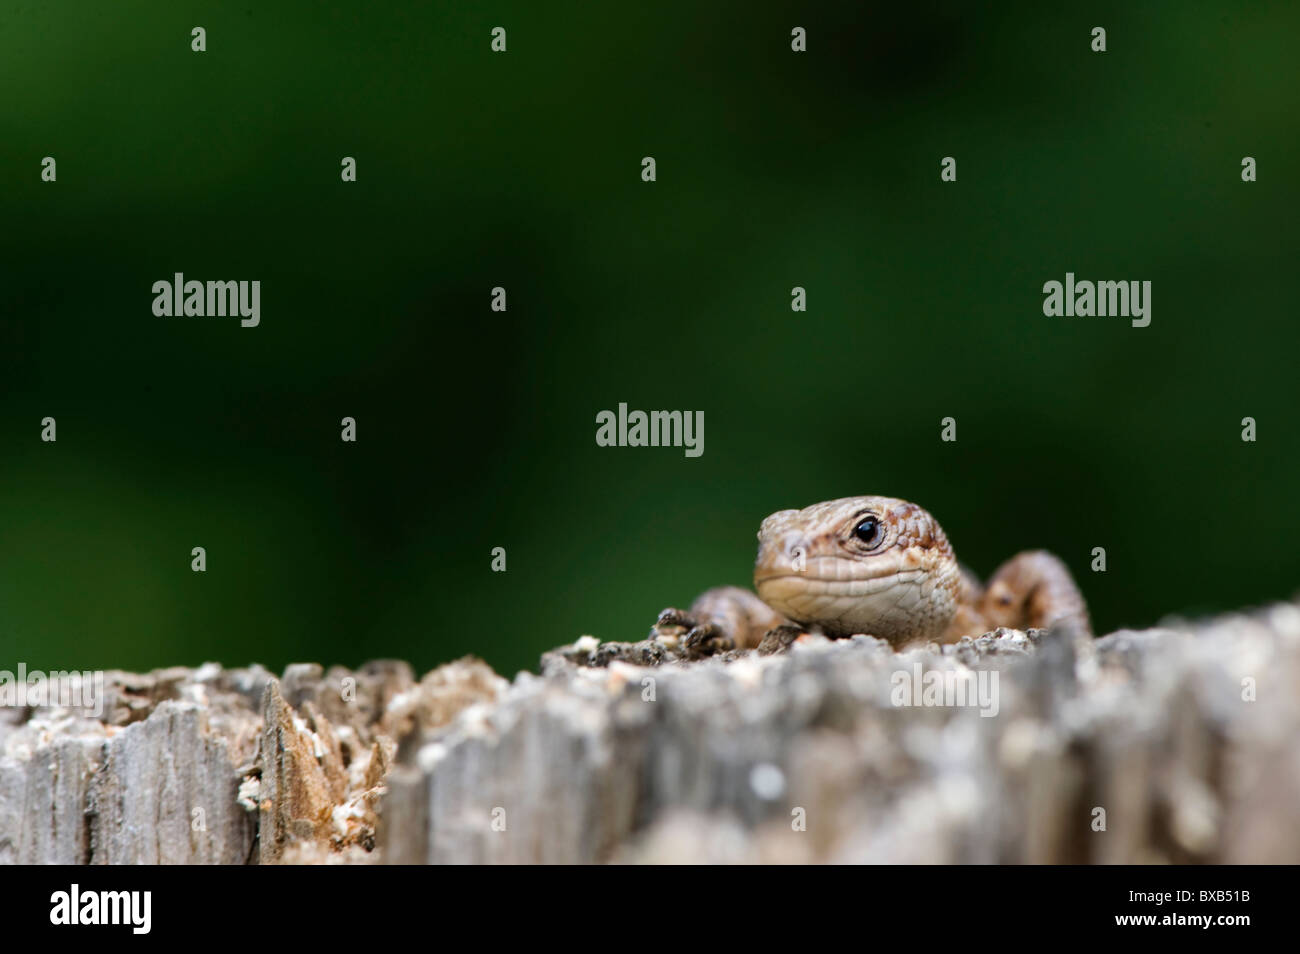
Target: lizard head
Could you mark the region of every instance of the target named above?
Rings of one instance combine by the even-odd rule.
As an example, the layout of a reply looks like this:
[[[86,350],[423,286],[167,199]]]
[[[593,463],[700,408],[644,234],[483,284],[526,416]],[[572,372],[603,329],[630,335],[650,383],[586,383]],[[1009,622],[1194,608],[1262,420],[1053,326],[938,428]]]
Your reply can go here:
[[[758,533],[759,545],[755,568],[755,585],[761,600],[799,625],[820,627],[830,637],[866,633],[898,645],[916,639],[940,639],[958,609],[960,570],[944,533],[932,516],[920,506],[895,498],[864,496],[829,501],[798,510],[783,510],[765,518]]]

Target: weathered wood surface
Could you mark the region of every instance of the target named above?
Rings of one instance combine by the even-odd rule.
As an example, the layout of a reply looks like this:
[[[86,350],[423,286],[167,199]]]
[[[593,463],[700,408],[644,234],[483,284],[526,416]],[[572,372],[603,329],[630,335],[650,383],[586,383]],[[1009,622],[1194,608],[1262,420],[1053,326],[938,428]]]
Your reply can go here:
[[[609,669],[583,669],[572,661],[638,655],[638,650],[585,650],[547,657],[544,677],[521,677],[495,706],[464,714],[395,770],[389,799],[406,819],[427,821],[397,830],[401,860],[492,862],[668,861],[729,862],[1298,862],[1300,850],[1300,609],[1286,604],[1256,615],[1079,641],[1064,634],[1017,634],[897,655],[875,640],[811,641],[787,655],[650,670],[613,663]],[[999,674],[997,715],[987,718],[971,707],[896,707],[890,697],[899,677],[919,665],[925,671],[992,669]],[[645,676],[653,677],[654,701],[646,701]]]
[[[102,721],[79,715],[76,710],[33,709],[20,721],[0,725],[0,863],[243,863],[249,858],[256,826],[237,800],[239,781],[235,769],[242,755],[250,755],[259,721],[242,693],[256,693],[271,677],[265,673],[226,674],[213,666],[194,671],[175,669],[144,676],[116,673],[107,675],[108,700]]]
[[[144,675],[108,674],[109,704],[101,721],[63,710],[0,711],[0,863],[486,862],[1300,862],[1300,606],[1283,604],[1255,613],[1081,641],[1065,633],[1010,633],[896,655],[878,641],[804,639],[783,653],[645,666],[630,663],[673,659],[672,644],[603,644],[587,639],[544,656],[541,675],[522,674],[509,684],[474,659],[444,665],[418,682],[402,663],[373,663],[356,671],[299,664],[276,679],[264,670],[174,669]],[[978,706],[897,706],[905,677],[947,672],[975,679],[996,672],[996,715],[982,716]]]

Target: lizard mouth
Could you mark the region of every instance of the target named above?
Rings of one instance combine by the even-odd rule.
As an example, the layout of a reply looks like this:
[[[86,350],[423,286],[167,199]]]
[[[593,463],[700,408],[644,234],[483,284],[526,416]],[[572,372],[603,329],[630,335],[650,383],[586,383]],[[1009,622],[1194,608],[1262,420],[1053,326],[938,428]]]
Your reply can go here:
[[[921,601],[927,590],[924,571],[913,568],[882,567],[872,575],[858,574],[817,575],[779,570],[770,570],[755,574],[755,587],[760,599],[779,612],[798,622],[817,621],[835,628],[848,616],[881,623],[882,618],[893,614],[901,604]],[[845,624],[853,631],[865,631],[860,624]]]
[[[819,575],[806,572],[776,571],[756,573],[754,579],[756,587],[773,584],[791,583],[826,592],[840,591],[849,596],[856,591],[863,592],[872,584],[904,585],[918,582],[924,575],[924,571],[917,569],[898,570],[890,568],[876,574],[836,575]]]
[[[818,564],[825,564],[825,559],[810,562],[806,570],[798,571],[785,567],[756,568],[754,578],[755,586],[780,581],[801,581],[811,584],[822,584],[829,588],[840,586],[846,589],[884,580],[901,583],[915,582],[925,573],[920,567],[899,567],[895,565],[882,565],[874,569],[868,569],[862,564],[839,560],[833,561],[829,572],[824,572],[827,568]]]
[[[884,638],[906,627],[909,608],[925,601],[927,594],[923,570],[883,567],[873,575],[816,576],[806,573],[771,570],[755,574],[755,585],[759,598],[778,612],[802,625],[815,624],[831,635],[845,635],[865,631]]]

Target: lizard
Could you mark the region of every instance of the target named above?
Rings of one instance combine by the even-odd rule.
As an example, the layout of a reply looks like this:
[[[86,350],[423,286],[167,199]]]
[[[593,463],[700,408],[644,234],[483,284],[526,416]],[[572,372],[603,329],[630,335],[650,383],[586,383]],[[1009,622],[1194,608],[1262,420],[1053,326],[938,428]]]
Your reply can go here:
[[[666,608],[655,623],[654,634],[680,636],[693,655],[748,649],[774,652],[808,631],[836,638],[865,633],[885,640],[896,650],[914,642],[950,643],[1005,627],[1021,629],[1067,626],[1087,636],[1092,635],[1086,604],[1065,563],[1045,550],[1023,551],[1002,564],[985,586],[958,562],[944,531],[928,511],[903,499],[860,495],[772,513],[760,525],[754,573],[755,593],[736,586],[717,587],[703,592],[687,611]]]

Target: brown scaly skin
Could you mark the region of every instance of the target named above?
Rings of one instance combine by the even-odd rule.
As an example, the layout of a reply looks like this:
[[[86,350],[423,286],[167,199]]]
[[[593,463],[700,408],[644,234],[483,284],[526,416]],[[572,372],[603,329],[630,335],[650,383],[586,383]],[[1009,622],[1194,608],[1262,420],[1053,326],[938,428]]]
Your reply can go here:
[[[1063,625],[1088,635],[1092,634],[1085,603],[1065,564],[1047,551],[1024,551],[1002,565],[985,588],[959,565],[943,530],[929,513],[917,505],[894,498],[866,496],[835,500],[773,514],[761,523],[755,573],[757,595],[734,586],[705,591],[686,613],[671,608],[661,614],[656,629],[684,632],[686,650],[700,654],[751,648],[775,652],[803,632],[816,631],[835,638],[862,633],[885,639],[896,648],[922,641],[952,642],[1004,627],[1023,629]]]

